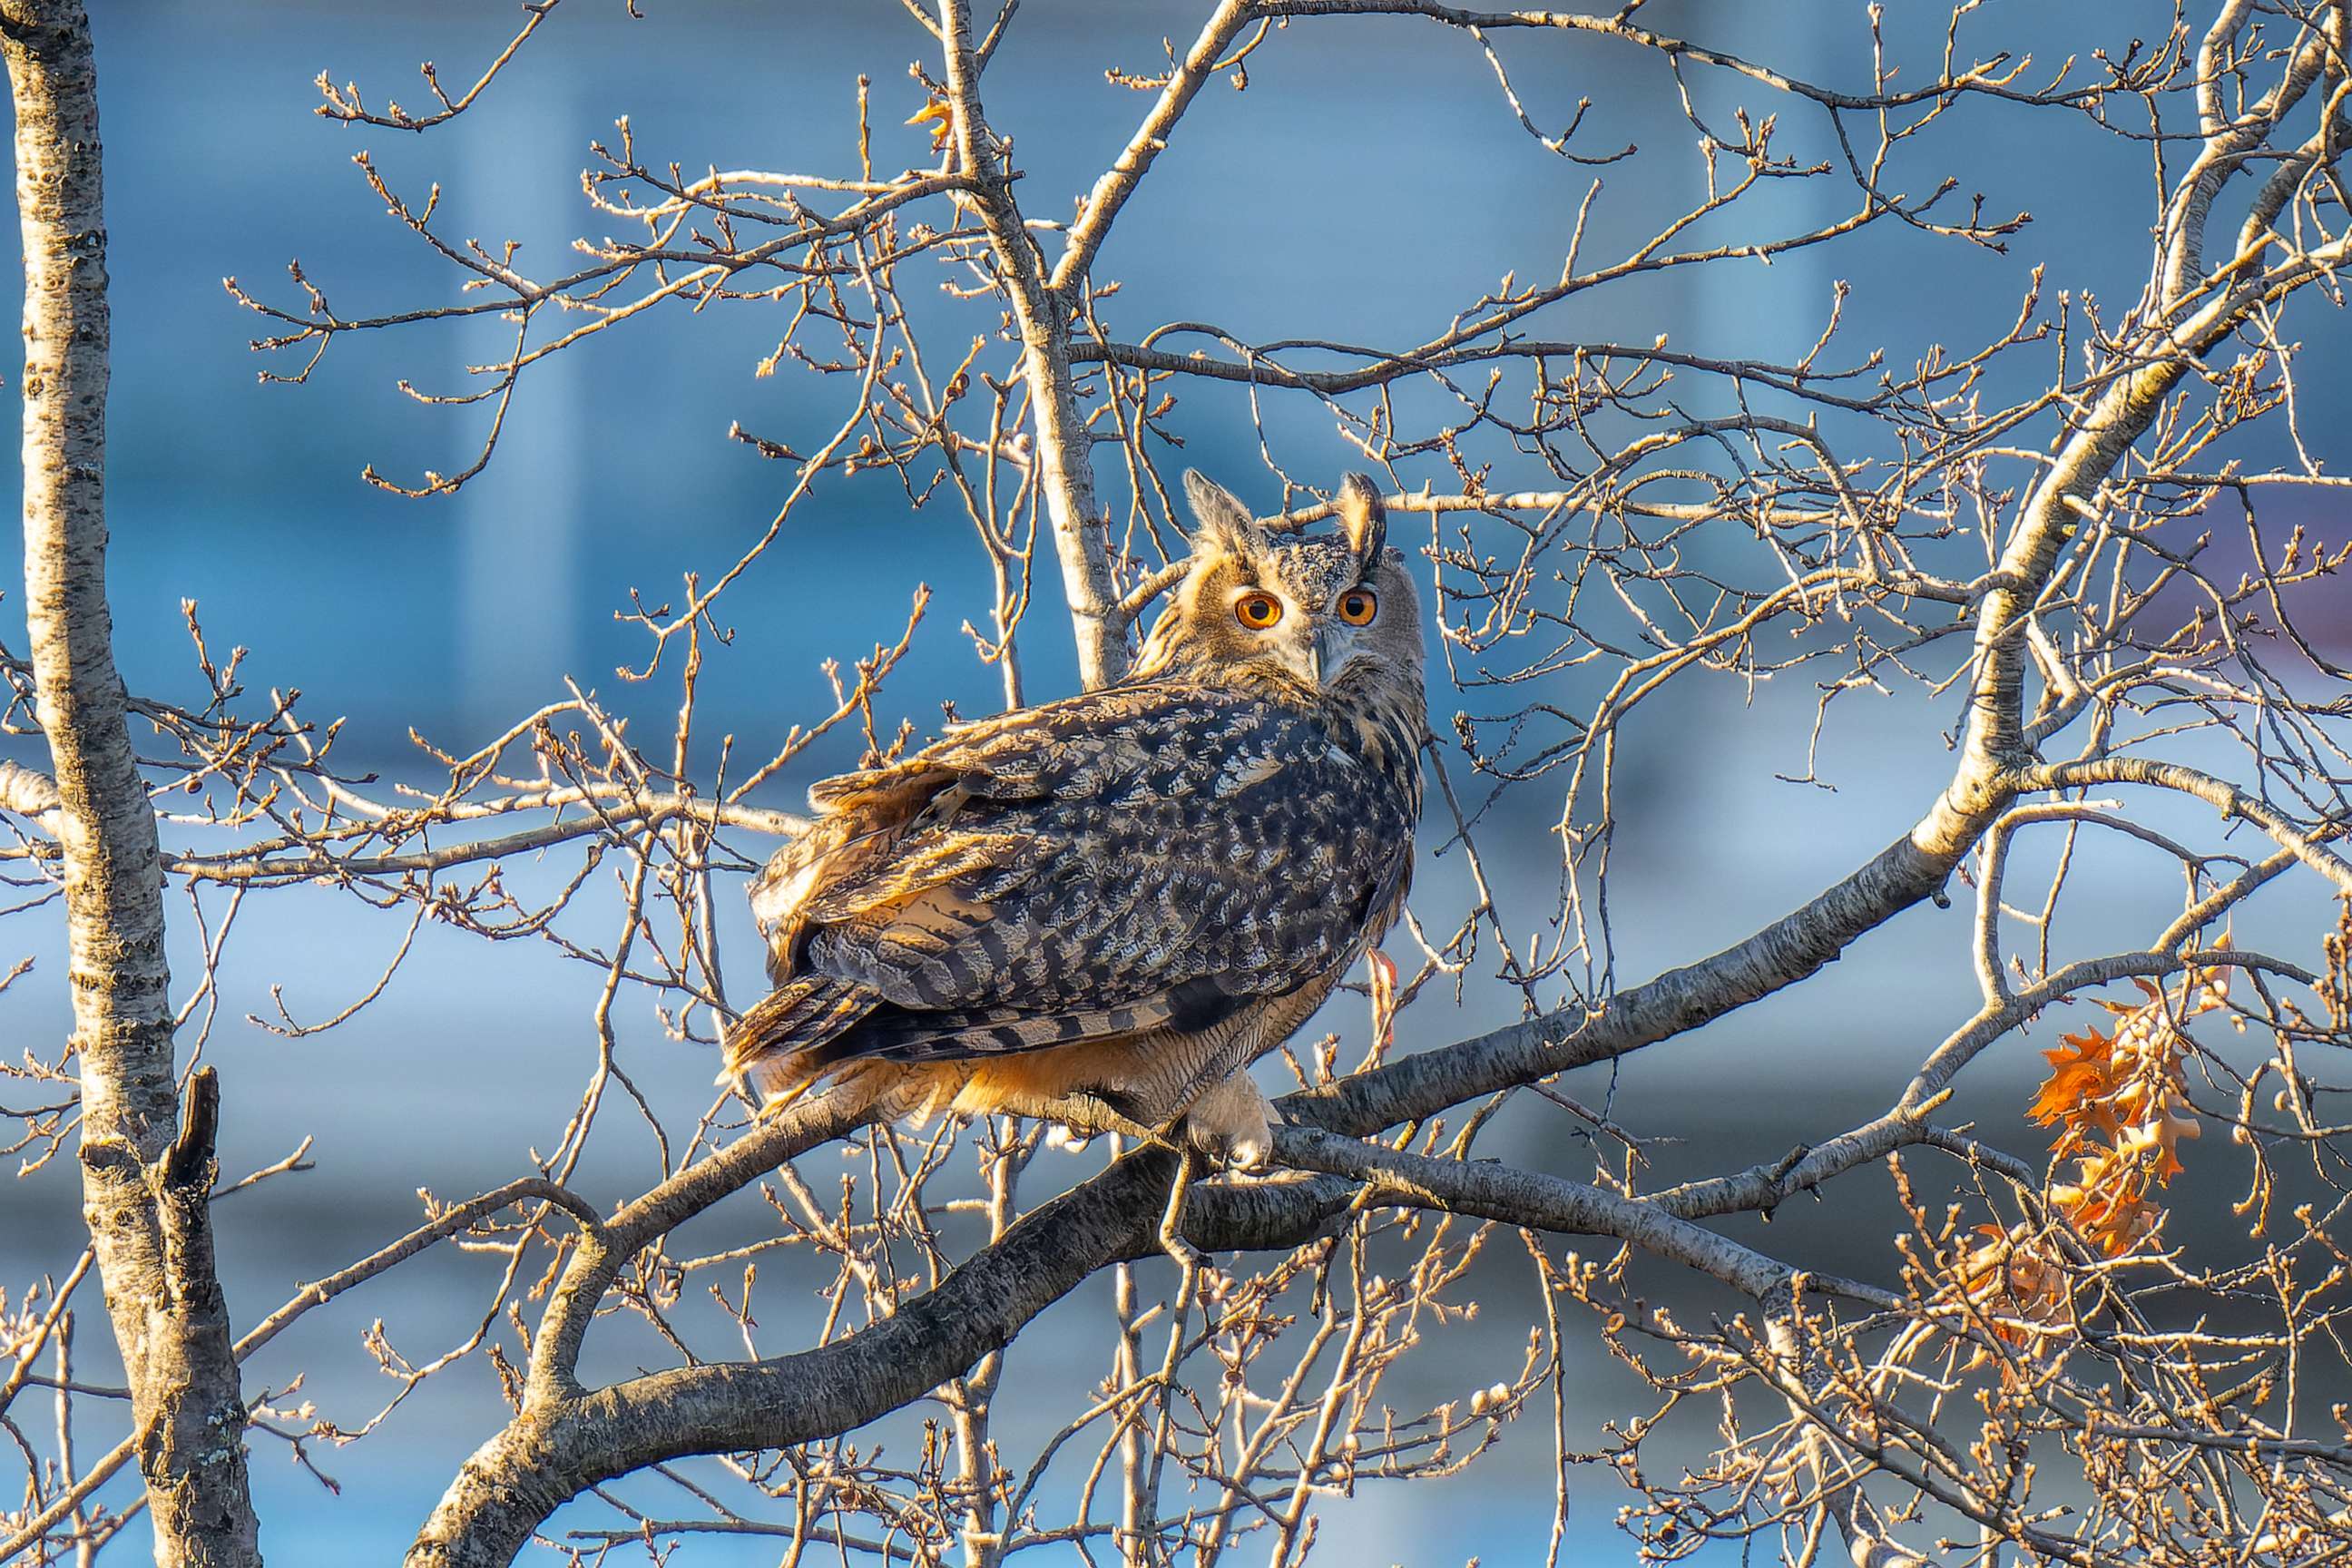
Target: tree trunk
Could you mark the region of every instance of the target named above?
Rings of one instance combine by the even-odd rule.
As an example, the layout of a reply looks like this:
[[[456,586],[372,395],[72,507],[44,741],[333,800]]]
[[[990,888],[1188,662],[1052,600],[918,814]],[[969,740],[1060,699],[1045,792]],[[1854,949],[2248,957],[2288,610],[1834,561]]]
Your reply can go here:
[[[138,1458],[149,1489],[158,1563],[173,1568],[259,1564],[243,1436],[246,1421],[224,1300],[215,1277],[208,1211],[217,1090],[207,1070],[192,1085],[186,1128],[178,1128],[158,831],[125,724],[125,696],[112,657],[104,573],[103,456],[109,344],[100,149],[89,26],[80,0],[0,0],[0,31],[16,109],[16,152],[26,286],[23,451],[26,604],[39,712],[54,759],[81,1099],[85,1212],[131,1393]]]

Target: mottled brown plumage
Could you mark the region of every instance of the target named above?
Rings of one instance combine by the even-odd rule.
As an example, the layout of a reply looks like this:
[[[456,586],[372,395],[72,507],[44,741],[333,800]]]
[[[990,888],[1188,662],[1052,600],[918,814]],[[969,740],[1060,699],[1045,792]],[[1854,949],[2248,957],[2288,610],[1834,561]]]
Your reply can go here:
[[[1082,1133],[1164,1125],[1184,1111],[1200,1140],[1252,1163],[1265,1153],[1267,1113],[1244,1068],[1298,1026],[1402,909],[1421,796],[1417,752],[1425,722],[1418,604],[1369,479],[1352,476],[1341,493],[1342,536],[1276,545],[1231,494],[1193,473],[1186,481],[1199,522],[1192,561],[1128,680],[1113,688],[960,726],[910,759],[816,784],[814,826],[773,858],[751,889],[776,988],[730,1030],[727,1070],[763,1104],[782,1104],[827,1078],[857,1086],[886,1115],[1003,1110],[1056,1118]]]

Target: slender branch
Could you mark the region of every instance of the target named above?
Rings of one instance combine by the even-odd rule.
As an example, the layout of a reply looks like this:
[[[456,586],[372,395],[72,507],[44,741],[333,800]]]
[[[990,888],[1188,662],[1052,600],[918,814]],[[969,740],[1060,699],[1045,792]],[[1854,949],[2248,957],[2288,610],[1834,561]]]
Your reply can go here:
[[[15,1534],[0,1540],[0,1562],[13,1563],[20,1553],[38,1542],[57,1525],[72,1514],[133,1458],[137,1438],[126,1437],[99,1460],[86,1468],[70,1487],[56,1495]]]
[[[509,1206],[535,1200],[569,1212],[592,1238],[602,1231],[601,1219],[593,1205],[559,1184],[541,1178],[521,1178],[449,1208],[425,1225],[334,1274],[303,1287],[292,1299],[264,1319],[236,1342],[236,1354],[240,1362],[255,1353],[306,1313],[444,1239],[463,1233],[482,1219]]]
[[[2188,794],[2213,806],[2225,818],[2249,821],[2347,895],[2352,897],[2352,862],[2326,846],[2326,840],[2344,832],[2345,817],[2334,818],[2316,830],[2302,830],[2277,809],[2232,783],[2188,766],[2138,756],[2115,756],[2039,766],[2022,771],[2020,780],[2025,788],[2056,790],[2107,784],[2141,785]]]
[[[978,91],[982,64],[974,52],[968,0],[938,0],[955,148],[972,181],[971,199],[988,236],[1000,283],[1006,291],[1023,346],[1023,373],[1030,392],[1035,439],[1033,471],[1050,518],[1077,647],[1080,679],[1090,690],[1109,684],[1124,674],[1129,658],[1128,625],[1116,615],[1118,600],[1103,514],[1096,498],[1090,436],[1076,397],[1070,363],[1070,310],[1052,284],[1017,204],[998,139],[985,118]]]
[[[1065,248],[1046,285],[1064,296],[1074,295],[1118,215],[1142,180],[1202,85],[1211,79],[1231,43],[1256,16],[1253,0],[1221,0],[1172,73],[1145,119],[1110,169],[1099,178],[1068,232]]]
[[[1277,1131],[1276,1156],[1286,1165],[1348,1177],[1363,1184],[1373,1200],[1471,1215],[1537,1230],[1616,1237],[1654,1255],[1692,1267],[1759,1300],[1794,1278],[1797,1269],[1670,1213],[1661,1205],[1558,1177],[1487,1163],[1442,1160],[1381,1148],[1316,1129],[1286,1127]],[[1901,1297],[1866,1286],[1807,1273],[1812,1285],[1886,1310],[1904,1306]]]

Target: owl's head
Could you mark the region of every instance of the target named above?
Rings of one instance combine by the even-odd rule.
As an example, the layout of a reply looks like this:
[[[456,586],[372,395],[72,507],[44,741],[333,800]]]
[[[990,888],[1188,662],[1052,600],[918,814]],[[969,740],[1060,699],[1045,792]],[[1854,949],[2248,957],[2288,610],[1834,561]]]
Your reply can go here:
[[[1419,694],[1424,658],[1418,598],[1402,554],[1385,544],[1385,516],[1378,488],[1365,475],[1349,475],[1334,500],[1341,528],[1338,536],[1277,542],[1234,495],[1196,471],[1187,471],[1183,483],[1196,520],[1188,569],[1146,642],[1135,673],[1141,678],[1175,676],[1211,679],[1256,673],[1296,683],[1317,694]]]

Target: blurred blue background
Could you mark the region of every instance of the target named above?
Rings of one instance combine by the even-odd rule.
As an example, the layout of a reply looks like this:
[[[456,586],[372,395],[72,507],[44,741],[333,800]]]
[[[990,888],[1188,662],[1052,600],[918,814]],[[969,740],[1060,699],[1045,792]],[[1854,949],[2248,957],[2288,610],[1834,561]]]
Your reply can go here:
[[[730,565],[776,510],[791,477],[725,436],[731,422],[806,450],[839,420],[849,389],[791,367],[755,380],[783,324],[781,308],[667,309],[544,363],[526,377],[491,468],[452,500],[409,501],[362,483],[363,464],[405,482],[470,462],[484,411],[420,407],[394,384],[457,393],[508,329],[427,325],[338,342],[306,386],[262,385],[246,341],[269,329],[225,293],[222,278],[298,310],[290,257],[346,315],[454,303],[458,276],[386,216],[349,160],[362,148],[413,202],[437,180],[445,232],[521,243],[518,265],[541,278],[569,268],[572,237],[614,231],[583,201],[578,172],[626,113],[648,163],[834,172],[854,168],[854,78],[872,78],[877,168],[929,161],[905,64],[932,49],[897,5],[736,4],[566,5],[472,112],[423,138],[316,119],[318,72],[417,109],[422,58],[454,89],[503,45],[520,14],[511,6],[108,3],[97,7],[115,339],[109,474],[117,651],[133,689],[184,701],[199,693],[180,605],[194,599],[215,648],[244,645],[248,691],[298,686],[313,721],[343,715],[346,765],[413,773],[409,731],[467,751],[577,679],[653,736],[667,732],[676,687],[618,681],[645,639],[614,614]],[[1211,321],[1241,336],[1421,342],[1504,275],[1552,276],[1595,171],[1556,158],[1522,132],[1468,40],[1410,20],[1297,24],[1252,58],[1249,91],[1211,87],[1123,219],[1097,271],[1124,283],[1104,312],[1128,342],[1166,321]],[[316,1168],[225,1203],[219,1237],[238,1321],[415,1224],[416,1188],[453,1199],[518,1174],[555,1140],[593,1058],[593,972],[544,948],[425,931],[408,969],[348,1026],[290,1041],[244,1024],[246,1012],[320,1018],[366,990],[406,925],[330,891],[257,897],[242,912],[210,1058],[227,1089],[223,1166],[236,1175],[317,1136]],[[1851,244],[1678,273],[1592,294],[1546,317],[1548,335],[1792,358],[1817,337],[1836,281],[1853,283],[1839,360],[1883,346],[1898,370],[1938,342],[1964,351],[2001,330],[2041,263],[2049,287],[2127,302],[2143,279],[2152,180],[2138,150],[2070,122],[1976,104],[1955,110],[1918,171],[1948,166],[1995,211],[2034,215],[2006,255],[1890,226]],[[1952,706],[1863,698],[1825,736],[1820,772],[1840,793],[1770,782],[1803,771],[1811,676],[1782,689],[1695,688],[1631,731],[1617,889],[1621,975],[1634,980],[1746,933],[1903,831],[1944,777]],[[1575,1091],[1685,1145],[1660,1159],[1727,1170],[1871,1114],[1971,1003],[1961,913],[1918,910],[1874,937],[1824,983],[1751,1009]],[[819,666],[895,638],[918,583],[940,595],[883,705],[930,729],[944,699],[982,712],[998,689],[955,626],[987,610],[979,549],[943,508],[912,516],[890,477],[826,482],[721,608],[736,639],[708,673],[703,723],[761,752],[830,705]],[[987,80],[1032,215],[1059,216],[1116,153],[1149,100],[1104,79],[1106,66],[1146,72],[1198,25],[1199,6],[1030,0]],[[265,1437],[254,1446],[266,1550],[277,1562],[391,1561],[464,1453],[504,1417],[490,1372],[477,1361],[430,1384],[362,1446],[320,1458],[344,1487],[331,1497]],[[1640,142],[1643,157],[1602,169],[1588,258],[1652,234],[1696,189],[1690,139],[1663,70],[1606,44],[1533,36],[1499,44],[1531,116],[1552,131],[1591,97],[1588,152]],[[1539,1562],[1551,1493],[1547,1438],[1531,1415],[1504,1452],[1444,1485],[1376,1489],[1327,1509],[1323,1551],[1336,1563]],[[355,1423],[390,1391],[356,1343],[373,1316],[418,1360],[473,1331],[488,1265],[444,1249],[284,1337],[251,1371]],[[1820,79],[1866,86],[1869,41],[1861,6],[1667,5],[1643,18]],[[1522,1274],[1496,1279],[1483,1330],[1410,1360],[1391,1389],[1398,1405],[1478,1389],[1516,1366],[1529,1297]],[[69,1160],[0,1189],[0,1281],[64,1270],[80,1247]],[[1483,833],[1511,919],[1526,928],[1553,910],[1556,802],[1539,785],[1506,803]],[[39,967],[0,1000],[0,1049],[46,1048],[68,1028],[54,909],[0,925],[0,965],[30,952]],[[1266,510],[1277,500],[1239,392],[1184,391],[1181,454]],[[2169,22],[2161,6],[2092,13],[2016,0],[1986,7],[1979,29],[2056,58]],[[2165,867],[2095,843],[2082,931],[2125,940],[2178,892]],[[623,999],[622,1059],[667,1112],[706,1103],[709,1053],[667,1038],[644,999]],[[1772,1240],[1883,1279],[1892,1213],[1875,1193],[1840,1217],[1785,1215]],[[1269,404],[1268,435],[1289,470],[1325,483],[1349,457],[1324,414],[1306,400]],[[1066,1417],[1052,1331],[1034,1334],[1013,1355],[1005,1421],[1045,1432]],[[1570,1561],[1630,1561],[1607,1475],[1578,1471]],[[1069,690],[1075,668],[1046,570],[1023,651],[1032,697]],[[646,1140],[616,1135],[594,1147],[579,1185],[609,1204],[656,1175]],[[1633,1411],[1629,1383],[1587,1342],[1571,1384],[1571,1430]],[[2342,422],[2341,322],[2323,315],[2304,387],[2306,431]],[[2008,1128],[2040,1058],[2014,1045],[1987,1064],[1962,1100]],[[1768,222],[1818,223],[1845,209],[1852,187],[1823,181],[1767,195]],[[1510,996],[1474,990],[1459,1018],[1424,1006],[1414,1025],[1431,1041],[1516,1016]],[[856,750],[836,736],[761,796],[781,807]],[[1513,1131],[1519,1156],[1569,1170],[1584,1156],[1550,1121]],[[1450,928],[1462,884],[1458,856],[1429,866],[1416,899]],[[1941,25],[1894,15],[1893,43],[1931,70]],[[2241,934],[2307,950],[2311,902]],[[763,1210],[744,1202],[705,1222],[698,1239],[761,1233]],[[606,1329],[601,1373],[669,1354]],[[768,1561],[767,1546],[696,1540],[681,1562]],[[2185,1201],[2218,1217],[2236,1175],[2217,1164]],[[84,1364],[106,1362],[94,1292],[82,1302]],[[21,602],[0,601],[0,639],[24,648]],[[1823,153],[1822,129],[1792,113],[1783,137]],[[749,921],[728,910],[730,951],[749,969]],[[1091,1288],[1057,1310],[1072,1325],[1101,1305]],[[1776,104],[1711,82],[1702,102]],[[0,575],[20,581],[16,539],[2,534]]]

